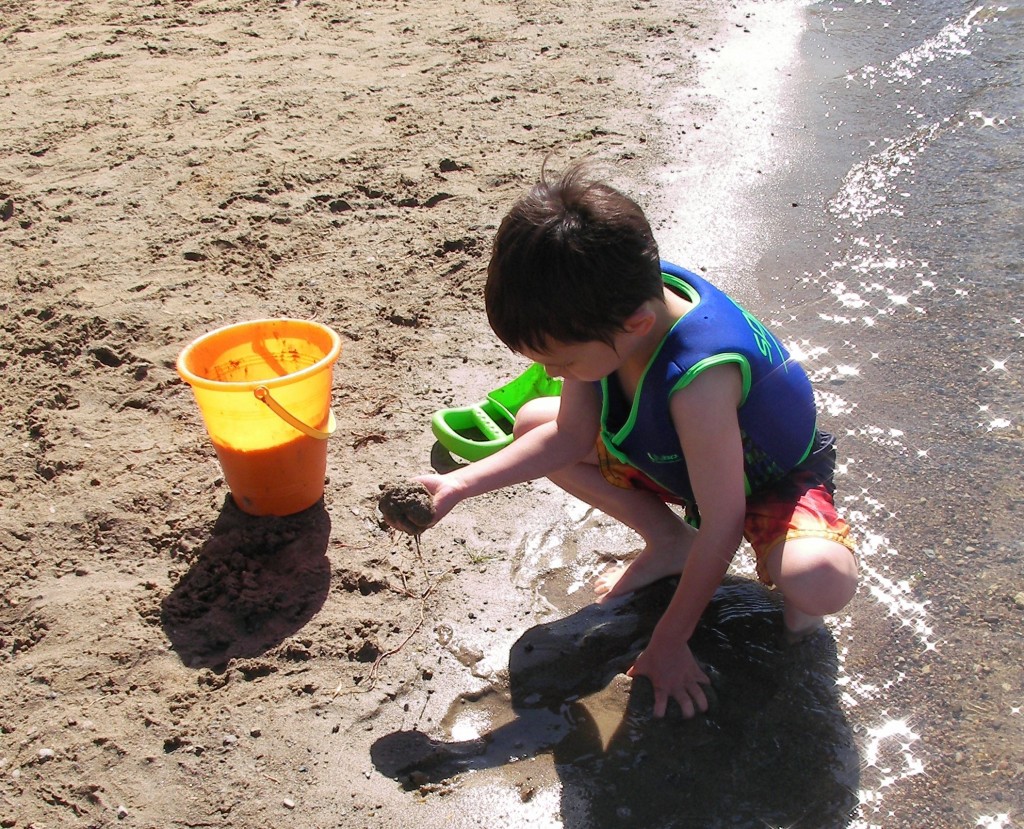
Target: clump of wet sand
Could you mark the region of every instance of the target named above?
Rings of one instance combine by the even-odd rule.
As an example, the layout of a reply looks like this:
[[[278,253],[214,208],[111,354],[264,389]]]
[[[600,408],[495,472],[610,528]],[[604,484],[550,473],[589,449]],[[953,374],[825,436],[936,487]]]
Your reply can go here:
[[[378,507],[386,522],[396,529],[417,536],[433,523],[435,515],[433,497],[423,484],[415,481],[408,481],[381,485],[382,492],[378,502]]]

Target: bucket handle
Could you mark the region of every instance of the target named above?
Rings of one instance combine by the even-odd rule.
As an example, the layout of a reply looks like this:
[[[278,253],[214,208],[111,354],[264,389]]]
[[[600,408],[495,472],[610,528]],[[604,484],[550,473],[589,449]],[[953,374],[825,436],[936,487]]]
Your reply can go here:
[[[336,428],[336,422],[333,411],[329,411],[328,423],[326,431],[322,431],[307,424],[297,418],[289,412],[271,396],[269,389],[265,386],[258,386],[253,391],[255,397],[266,405],[283,420],[297,430],[312,438],[319,440],[327,440],[334,432]]]

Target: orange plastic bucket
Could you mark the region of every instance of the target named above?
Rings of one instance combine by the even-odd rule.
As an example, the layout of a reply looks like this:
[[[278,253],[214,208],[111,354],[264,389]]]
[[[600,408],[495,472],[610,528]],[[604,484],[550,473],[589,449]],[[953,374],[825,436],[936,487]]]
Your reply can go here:
[[[309,508],[323,496],[327,456],[327,440],[334,429],[334,418],[330,408],[333,368],[342,348],[340,338],[332,329],[318,323],[291,319],[269,319],[234,324],[202,335],[183,350],[176,363],[181,378],[191,386],[235,503],[245,512],[255,515],[288,515]]]

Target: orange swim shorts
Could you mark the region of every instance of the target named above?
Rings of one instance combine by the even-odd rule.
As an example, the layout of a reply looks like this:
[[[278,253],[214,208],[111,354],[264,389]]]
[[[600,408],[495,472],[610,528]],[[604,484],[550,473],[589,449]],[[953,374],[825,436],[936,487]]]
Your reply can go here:
[[[810,537],[827,539],[841,544],[855,554],[856,546],[847,523],[838,515],[834,503],[835,442],[831,435],[820,431],[814,450],[805,461],[768,489],[758,491],[748,496],[744,536],[754,550],[759,580],[768,585],[773,584],[764,565],[765,558],[776,545],[785,540]],[[688,520],[696,526],[699,522],[699,515],[694,505],[664,489],[639,470],[616,459],[598,439],[597,450],[600,469],[608,482],[621,488],[639,489],[651,492],[667,502],[685,506]]]

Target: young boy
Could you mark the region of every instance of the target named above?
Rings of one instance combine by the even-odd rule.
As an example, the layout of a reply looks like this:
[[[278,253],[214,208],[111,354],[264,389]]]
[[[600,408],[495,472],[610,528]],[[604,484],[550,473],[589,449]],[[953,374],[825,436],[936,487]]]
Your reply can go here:
[[[818,629],[824,615],[841,611],[857,590],[857,568],[848,526],[834,511],[832,476],[835,454],[832,438],[817,430],[813,393],[805,373],[761,323],[697,275],[659,260],[658,248],[642,209],[625,195],[592,178],[586,166],[576,164],[555,181],[545,177],[514,205],[497,232],[484,295],[490,325],[506,345],[564,380],[561,397],[533,400],[517,414],[513,443],[496,454],[447,474],[418,477],[434,497],[437,522],[464,498],[543,476],[639,533],[646,545],[627,567],[602,574],[594,586],[601,602],[671,575],[681,576],[673,599],[628,675],[649,677],[655,692],[654,715],[663,717],[669,698],[676,699],[685,718],[707,709],[706,677],[687,643],[745,535],[755,551],[759,578],[783,593],[786,633],[795,640]],[[684,505],[689,521],[684,521],[667,503]]]

